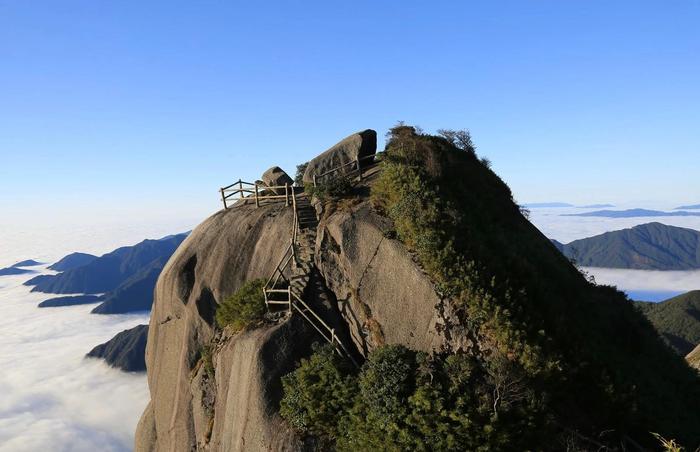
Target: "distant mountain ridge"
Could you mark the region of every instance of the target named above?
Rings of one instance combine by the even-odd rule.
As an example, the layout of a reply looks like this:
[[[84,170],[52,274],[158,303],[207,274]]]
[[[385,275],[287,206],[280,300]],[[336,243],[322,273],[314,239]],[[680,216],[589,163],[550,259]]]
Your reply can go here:
[[[585,205],[576,205],[568,203],[562,202],[542,202],[540,203],[530,203],[524,204],[524,207],[529,208],[574,208],[572,207],[581,208],[608,208],[615,207],[614,205],[606,203],[593,204]]]
[[[540,203],[529,203],[524,205],[524,207],[529,208],[555,208],[574,207],[574,205],[568,203],[560,202],[544,202]]]
[[[637,209],[617,210],[600,210],[596,211],[572,214],[560,214],[564,216],[601,217],[610,218],[624,218],[647,217],[678,216],[700,216],[700,212],[675,211],[669,212],[636,208]]]
[[[139,311],[145,311],[150,310],[153,302],[153,294],[156,283],[161,271],[170,256],[158,259],[131,277],[115,289],[104,296],[102,303],[93,309],[90,313],[99,314],[115,314]]]
[[[700,231],[666,225],[656,222],[636,226],[632,228],[609,232],[592,237],[578,240],[565,244],[553,240],[554,245],[565,255],[581,266],[653,270],[687,270],[700,268]]]
[[[88,295],[80,295],[78,296],[67,296],[51,298],[39,303],[38,307],[42,308],[53,307],[60,307],[78,305],[95,303],[102,300],[102,296]]]
[[[144,269],[156,263],[162,267],[175,250],[188,234],[184,233],[157,240],[145,240],[133,246],[122,247],[95,259],[84,265],[70,269],[56,275],[39,275],[23,284],[35,287],[31,291],[38,292],[73,294],[77,293],[88,294],[104,293],[113,290]]]
[[[34,266],[41,265],[41,263],[31,259],[18,262],[6,268],[0,269],[0,276],[15,275],[30,273],[34,272],[34,270],[22,268],[25,267],[29,267]]]
[[[643,302],[636,302],[637,305],[651,322],[665,341],[682,356],[689,354],[700,342],[700,290],[696,290],[672,298],[659,303]]]
[[[685,209],[689,210],[700,209],[700,204],[696,204],[694,205],[690,205],[680,206],[673,209],[675,210],[681,210]]]
[[[46,268],[56,271],[61,272],[84,266],[98,258],[98,257],[93,255],[84,253],[77,252],[68,255]]]

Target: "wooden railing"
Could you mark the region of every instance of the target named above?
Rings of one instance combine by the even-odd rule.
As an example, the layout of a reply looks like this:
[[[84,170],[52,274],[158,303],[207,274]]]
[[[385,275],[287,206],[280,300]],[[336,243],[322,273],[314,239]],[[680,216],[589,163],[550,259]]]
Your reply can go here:
[[[336,334],[335,329],[330,327],[298,294],[293,291],[292,282],[286,274],[291,267],[292,260],[298,263],[298,247],[299,217],[297,207],[297,194],[295,188],[288,184],[281,186],[267,186],[263,184],[246,182],[240,180],[220,189],[224,208],[228,209],[228,200],[237,200],[254,198],[257,208],[262,200],[267,199],[275,200],[284,199],[286,206],[293,205],[293,218],[291,239],[289,244],[263,288],[263,292],[266,305],[269,311],[271,305],[285,305],[290,313],[297,312],[309,323],[314,327],[319,334],[333,346],[338,354],[347,357],[357,367],[358,365]],[[340,166],[322,174],[320,177],[328,176],[352,164],[359,173],[361,181],[362,175],[360,161],[375,157],[372,155]],[[277,194],[277,190],[285,189],[285,195]],[[314,185],[318,177],[314,176]]]
[[[263,287],[264,299],[269,312],[270,305],[276,305],[287,304],[291,312],[291,305],[289,301],[291,298],[291,282],[284,272],[290,267],[291,261],[295,256],[295,248],[293,243],[290,243],[274,270]],[[272,298],[276,294],[287,294],[287,300],[273,300]],[[285,289],[279,288],[279,285],[282,280],[285,284]]]
[[[313,182],[314,188],[324,178],[343,170],[343,175],[351,175],[356,172],[360,180],[362,180],[362,168],[361,162],[371,160],[370,166],[375,162],[376,154],[371,155],[356,159],[331,169],[323,173],[313,175]],[[352,167],[348,170],[344,170],[349,167]]]
[[[290,184],[275,186],[269,186],[256,182],[254,183],[246,182],[239,180],[228,186],[220,188],[220,192],[224,208],[227,209],[229,202],[241,199],[247,199],[253,198],[255,202],[256,206],[260,207],[260,202],[264,200],[273,200],[284,199],[287,206],[290,204],[290,198],[294,193],[294,187]],[[284,194],[278,194],[276,191],[284,189]]]
[[[290,309],[297,312],[305,318],[317,331],[323,337],[333,346],[338,354],[349,358],[355,367],[359,367],[357,363],[338,337],[335,332],[335,329],[330,327],[327,323],[310,308],[310,306],[294,293],[290,289]],[[311,315],[313,317],[308,317],[307,313]]]

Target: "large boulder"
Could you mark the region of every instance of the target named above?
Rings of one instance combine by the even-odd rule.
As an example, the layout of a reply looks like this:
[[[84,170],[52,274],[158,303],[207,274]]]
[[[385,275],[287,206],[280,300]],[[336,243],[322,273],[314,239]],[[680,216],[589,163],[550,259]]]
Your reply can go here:
[[[303,176],[303,183],[312,183],[314,175],[320,175],[330,170],[353,161],[374,155],[377,147],[377,136],[376,131],[369,129],[350,135],[321,154],[310,161],[307,166]],[[354,169],[353,165],[348,165],[342,173]]]
[[[268,187],[277,186],[283,186],[286,184],[290,186],[294,183],[293,179],[283,170],[277,166],[273,166],[264,172],[261,177],[261,181]],[[279,188],[274,190],[278,194],[285,194],[285,188]]]

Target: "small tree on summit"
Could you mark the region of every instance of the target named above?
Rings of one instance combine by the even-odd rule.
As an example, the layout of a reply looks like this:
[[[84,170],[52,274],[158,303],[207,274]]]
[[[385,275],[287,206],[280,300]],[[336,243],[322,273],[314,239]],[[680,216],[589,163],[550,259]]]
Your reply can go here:
[[[473,143],[469,130],[462,130],[438,129],[438,134],[444,138],[456,147],[462,150],[471,154],[475,155],[476,146]]]

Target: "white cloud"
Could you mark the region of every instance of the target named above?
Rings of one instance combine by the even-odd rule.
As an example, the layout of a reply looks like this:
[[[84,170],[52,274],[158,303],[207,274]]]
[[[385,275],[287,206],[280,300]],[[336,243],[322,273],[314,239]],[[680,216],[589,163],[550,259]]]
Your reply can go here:
[[[136,325],[148,322],[148,315],[94,315],[89,313],[93,305],[38,309],[37,304],[52,295],[29,292],[29,288],[21,285],[28,275],[3,277],[0,298],[3,314],[0,318],[0,437],[0,451],[116,451],[131,450],[136,423],[149,398],[145,374],[128,374],[109,367],[102,360],[85,359],[84,355],[94,346],[111,338],[118,332]]]
[[[637,270],[583,267],[583,270],[594,276],[597,283],[617,286],[620,290],[629,291],[654,291],[661,292],[665,291],[682,292],[700,289],[700,270],[690,271],[659,271]]]

